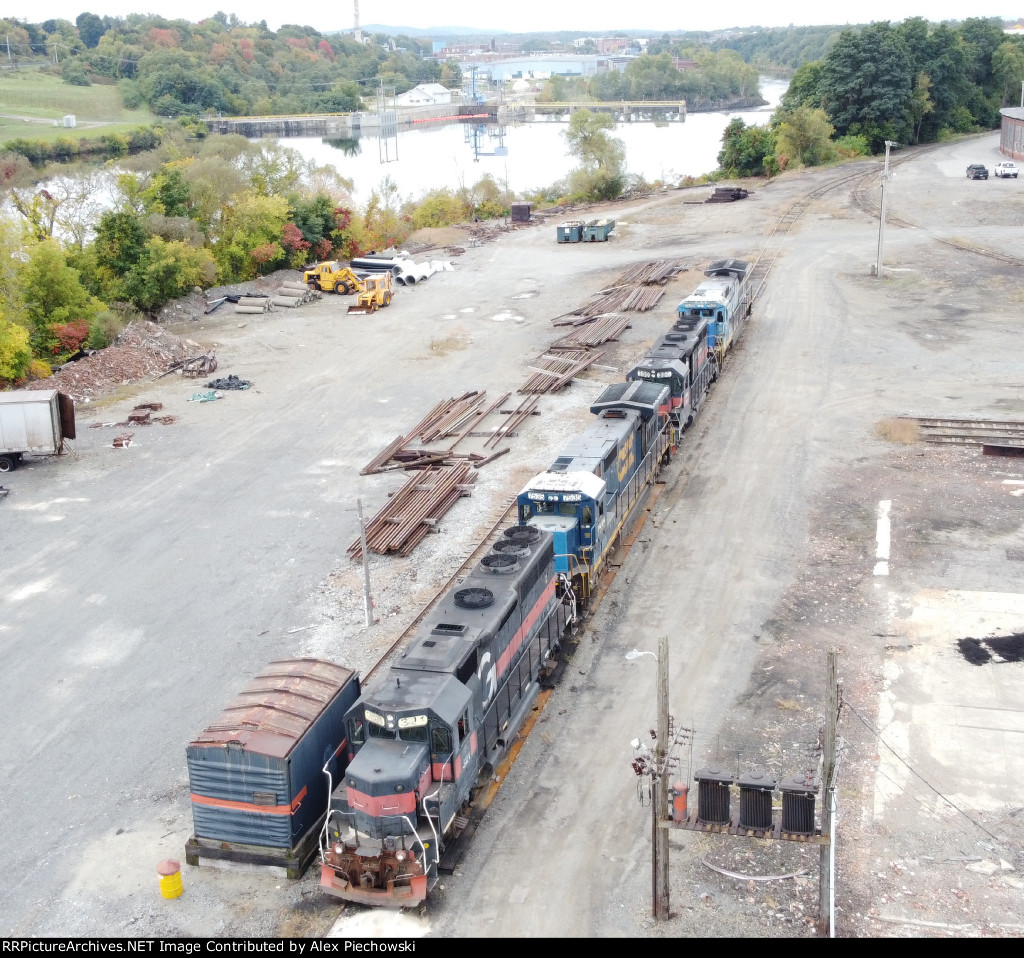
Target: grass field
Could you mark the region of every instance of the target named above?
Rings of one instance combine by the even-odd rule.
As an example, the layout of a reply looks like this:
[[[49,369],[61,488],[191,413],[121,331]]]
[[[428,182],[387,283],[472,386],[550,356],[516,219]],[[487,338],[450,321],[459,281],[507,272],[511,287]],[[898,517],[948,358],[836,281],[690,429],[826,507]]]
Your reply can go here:
[[[32,70],[19,70],[0,73],[0,143],[16,138],[37,139],[51,141],[59,136],[75,138],[152,123],[155,117],[146,110],[125,110],[117,86],[96,84],[86,87],[67,85],[58,77]],[[76,116],[77,126],[74,130],[53,125],[69,113]]]

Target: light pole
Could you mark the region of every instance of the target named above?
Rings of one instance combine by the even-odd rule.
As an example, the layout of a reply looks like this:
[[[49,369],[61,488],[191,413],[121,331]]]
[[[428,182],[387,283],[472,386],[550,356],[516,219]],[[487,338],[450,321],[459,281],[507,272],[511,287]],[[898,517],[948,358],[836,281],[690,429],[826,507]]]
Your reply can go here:
[[[669,741],[668,688],[668,635],[661,635],[658,641],[658,654],[634,649],[626,654],[627,660],[634,660],[643,655],[651,655],[657,661],[657,720],[652,787],[652,840],[652,913],[655,920],[667,920],[670,916],[669,873],[669,839],[667,823],[668,817],[668,772],[667,765]]]
[[[886,212],[886,196],[885,189],[889,174],[889,162],[890,148],[900,145],[894,141],[885,140],[885,160],[881,186],[880,219],[875,273],[876,277],[881,278],[882,272],[882,259],[884,232]]]

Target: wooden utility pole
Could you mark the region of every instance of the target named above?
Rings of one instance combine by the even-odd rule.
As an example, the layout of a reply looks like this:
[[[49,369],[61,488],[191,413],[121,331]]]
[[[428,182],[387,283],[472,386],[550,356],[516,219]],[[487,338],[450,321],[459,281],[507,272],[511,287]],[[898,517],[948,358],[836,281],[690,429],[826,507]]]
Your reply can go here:
[[[657,738],[655,752],[656,777],[653,782],[652,809],[652,889],[653,917],[657,920],[668,920],[670,915],[669,870],[668,796],[669,710],[669,651],[667,635],[660,635],[657,656]]]
[[[364,522],[361,498],[357,498],[357,505],[360,530],[360,543],[364,575],[364,593],[365,625],[369,628],[373,623],[373,606],[370,581],[370,576],[365,524]]]
[[[827,708],[823,736],[821,835],[828,837],[828,844],[820,845],[819,874],[819,909],[818,932],[823,937],[831,937],[832,864],[834,857],[835,836],[833,832],[832,806],[835,784],[837,727],[839,711],[839,688],[837,667],[838,649],[829,649],[827,665]]]

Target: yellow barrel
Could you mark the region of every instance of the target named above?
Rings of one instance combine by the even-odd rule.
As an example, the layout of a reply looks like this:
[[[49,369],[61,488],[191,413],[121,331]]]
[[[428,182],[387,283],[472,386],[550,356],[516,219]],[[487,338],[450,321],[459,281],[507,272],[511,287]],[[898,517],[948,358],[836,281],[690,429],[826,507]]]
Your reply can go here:
[[[157,866],[161,894],[166,899],[174,899],[182,895],[183,889],[180,864],[177,860],[168,859],[160,862]]]

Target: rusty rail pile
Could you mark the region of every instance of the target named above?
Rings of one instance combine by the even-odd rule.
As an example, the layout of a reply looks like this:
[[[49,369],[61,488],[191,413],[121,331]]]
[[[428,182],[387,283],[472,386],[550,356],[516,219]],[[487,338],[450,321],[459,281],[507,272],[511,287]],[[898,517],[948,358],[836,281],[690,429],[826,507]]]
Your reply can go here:
[[[430,467],[412,476],[381,510],[366,523],[365,532],[367,547],[370,551],[383,555],[391,553],[408,556],[429,533],[435,530],[439,519],[463,496],[470,495],[469,487],[477,478],[468,463],[458,465]],[[346,551],[354,559],[362,558],[361,541],[358,536]]]
[[[538,401],[535,397],[522,401],[518,407],[510,412],[508,419],[485,440],[484,447],[496,446],[500,440],[512,434],[514,429],[530,416],[536,413]],[[475,469],[497,458],[510,450],[506,448],[475,464]],[[508,398],[508,394],[503,398]]]
[[[538,362],[539,368],[535,368],[533,374],[518,391],[521,394],[537,394],[557,392],[563,388],[577,375],[601,358],[603,353],[590,350],[565,351],[560,357],[548,356],[542,357]]]
[[[674,260],[658,260],[634,265],[622,273],[609,289],[625,286],[640,285],[664,285],[679,272],[683,269],[683,264]]]
[[[511,393],[506,393],[483,408],[486,391],[472,391],[457,397],[440,402],[406,435],[400,435],[377,454],[361,471],[362,475],[402,470],[422,470],[434,466],[466,463],[477,469],[508,452],[508,448],[489,455],[471,452],[456,452],[456,447],[468,436],[485,436],[484,447],[493,447],[503,438],[509,436],[518,424],[535,411],[536,401],[525,401],[508,415],[508,419],[499,427],[489,432],[478,427],[510,398]],[[448,439],[452,440],[446,448],[438,449],[416,444]]]
[[[466,421],[477,417],[479,407],[483,402],[486,392],[474,390],[438,403],[410,433],[410,438],[416,438],[425,443],[448,437],[462,428]]]
[[[609,314],[596,317],[589,317],[578,319],[572,322],[573,330],[551,344],[548,348],[553,351],[575,350],[598,346],[611,341],[615,341],[630,324],[630,317],[616,314]]]

